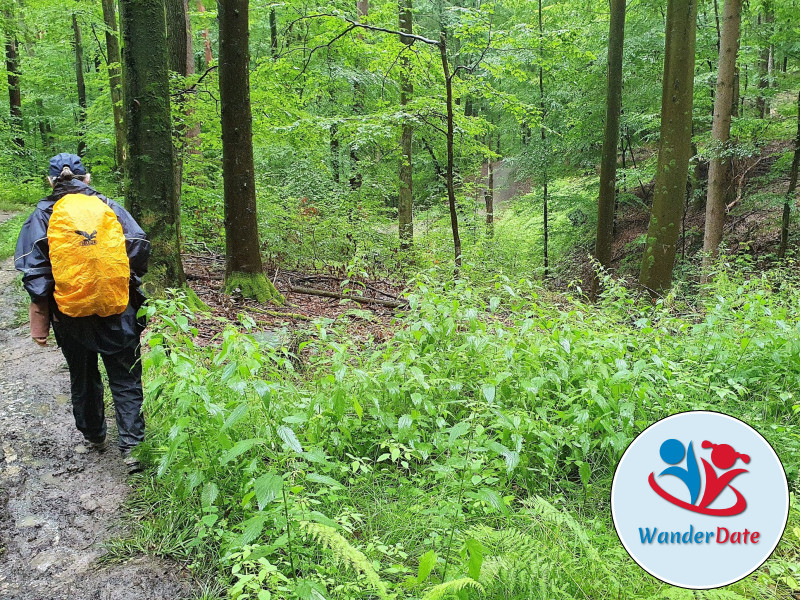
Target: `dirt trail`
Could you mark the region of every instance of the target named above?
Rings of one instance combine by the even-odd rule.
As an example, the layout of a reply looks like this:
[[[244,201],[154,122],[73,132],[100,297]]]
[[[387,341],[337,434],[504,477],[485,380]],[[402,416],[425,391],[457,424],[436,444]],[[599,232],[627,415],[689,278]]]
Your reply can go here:
[[[175,564],[144,557],[120,565],[100,566],[96,560],[104,554],[103,542],[120,533],[121,506],[131,489],[116,446],[116,432],[112,417],[109,423],[111,446],[104,454],[89,451],[74,426],[71,413],[68,372],[60,351],[55,347],[40,348],[28,338],[28,324],[18,327],[19,315],[27,304],[10,259],[0,263],[0,600],[152,600],[188,598],[191,594],[188,579]]]

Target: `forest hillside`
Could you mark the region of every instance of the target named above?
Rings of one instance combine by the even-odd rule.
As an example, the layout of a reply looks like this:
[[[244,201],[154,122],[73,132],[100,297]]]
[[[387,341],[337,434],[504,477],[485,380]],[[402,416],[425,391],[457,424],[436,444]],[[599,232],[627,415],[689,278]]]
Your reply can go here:
[[[330,3],[180,0],[2,0],[8,94],[0,98],[0,257],[9,271],[21,225],[48,190],[45,177],[51,155],[79,154],[95,188],[124,205],[151,241],[141,360],[147,436],[134,453],[145,469],[127,479],[110,465],[109,486],[131,486],[103,497],[112,508],[94,540],[52,542],[49,531],[0,514],[0,597],[60,597],[80,558],[113,587],[115,569],[130,569],[118,580],[146,591],[154,580],[177,596],[203,600],[336,599],[800,598],[800,513],[796,501],[800,468],[800,293],[797,177],[800,163],[800,0],[336,0]],[[691,409],[725,412],[751,425],[773,446],[783,464],[792,496],[787,528],[772,556],[751,574],[721,589],[689,591],[660,581],[639,568],[619,541],[610,512],[611,485],[618,463],[633,438],[657,420]],[[29,335],[27,299],[18,278],[0,298],[3,348],[0,395],[7,416],[35,414],[41,401],[58,428],[57,455],[95,474],[55,390],[68,387],[66,374],[11,366],[20,357],[50,365],[54,355],[17,352]],[[17,568],[52,545],[73,544],[25,581]],[[19,510],[25,476],[5,470],[0,475],[9,510]],[[22,462],[27,474],[43,468],[32,450]],[[27,389],[45,390],[22,405],[15,401]],[[77,518],[69,511],[57,520],[65,532]],[[17,440],[7,427],[6,462]],[[45,443],[38,429],[25,444]]]

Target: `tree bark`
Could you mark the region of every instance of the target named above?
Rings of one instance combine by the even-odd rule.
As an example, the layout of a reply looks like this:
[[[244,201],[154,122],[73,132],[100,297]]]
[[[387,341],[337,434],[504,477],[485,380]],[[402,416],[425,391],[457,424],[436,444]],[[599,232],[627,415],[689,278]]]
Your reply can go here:
[[[664,74],[662,90],[661,132],[653,203],[640,275],[640,283],[655,296],[668,289],[671,285],[676,252],[676,246],[683,210],[691,148],[692,116],[696,29],[696,0],[668,0],[667,12]]]
[[[494,238],[494,175],[493,160],[491,155],[487,162],[487,187],[484,196],[486,215],[486,233],[487,237]],[[490,152],[491,150],[491,135],[487,140]],[[499,139],[497,151],[499,154]]]
[[[49,120],[46,116],[44,106],[44,101],[40,98],[36,98],[36,105],[38,116],[38,123],[43,149],[48,152],[51,150],[52,144],[51,125]]]
[[[798,125],[793,159],[790,171],[790,180],[783,209],[780,246],[778,254],[780,258],[784,258],[788,246],[789,222],[791,206],[796,203],[796,192],[798,180],[798,171],[800,168],[800,93],[798,93],[797,107],[798,109]]]
[[[616,200],[617,141],[619,137],[619,127],[622,98],[622,70],[626,0],[610,0],[610,10],[607,86],[606,118],[601,159],[600,188],[598,206],[598,218],[595,257],[602,267],[609,268],[612,258],[612,249]],[[596,295],[599,285],[599,277],[593,279],[592,296]],[[623,143],[623,156],[626,149]]]
[[[167,42],[169,69],[184,78],[195,73],[195,65],[188,0],[166,0],[167,30]],[[199,132],[196,128],[187,128],[186,122],[191,116],[193,111],[191,106],[193,94],[189,93],[182,96],[179,121],[175,126],[176,133],[175,166],[174,182],[176,204],[180,207],[182,195],[183,163],[187,147],[196,146],[196,142]]]
[[[105,29],[109,81],[115,132],[115,161],[117,169],[122,172],[124,168],[125,156],[125,128],[123,116],[121,59],[116,11],[115,6],[115,0],[102,0],[102,7]]]
[[[542,0],[538,0],[539,45],[539,57],[540,61],[539,72],[539,84],[541,117],[542,121],[540,129],[541,133],[543,165],[542,166],[543,188],[543,273],[545,280],[549,275],[549,214],[548,179],[547,164],[548,162],[546,144],[546,129],[545,124],[546,112],[544,95],[543,74],[543,27]]]
[[[156,287],[184,287],[186,283],[180,256],[180,226],[178,205],[175,196],[169,77],[166,38],[166,18],[163,0],[120,0],[120,13],[122,37],[124,48],[124,104],[127,129],[128,159],[126,165],[126,186],[127,206],[149,236],[152,250],[151,267],[148,277]]]
[[[760,12],[758,16],[758,23],[765,37],[764,43],[759,56],[759,79],[758,84],[759,94],[757,98],[756,103],[760,118],[765,118],[769,108],[769,103],[764,92],[770,87],[770,78],[772,67],[772,58],[773,48],[768,38],[771,37],[774,14],[769,4],[765,3],[763,16]]]
[[[256,298],[260,302],[271,300],[283,303],[283,299],[264,274],[259,241],[252,138],[252,117],[250,101],[249,66],[249,0],[218,0],[219,35],[219,72],[223,165],[226,248],[226,291],[230,293],[238,289],[244,297]]]
[[[330,125],[329,136],[330,134],[329,148],[330,146],[331,164],[332,176],[335,183],[340,183],[340,145],[338,135],[338,124],[335,122]]]
[[[735,71],[739,46],[741,11],[741,0],[725,0],[723,8],[722,36],[720,50],[712,132],[715,149],[715,154],[710,161],[706,207],[702,282],[706,280],[708,267],[717,255],[724,227],[726,204],[726,185],[730,185],[731,159],[725,154],[728,149],[731,125],[731,115],[733,104]]]
[[[455,269],[457,275],[462,263],[462,253],[454,186],[454,127],[452,79],[447,58],[447,34],[442,30],[439,45],[446,90],[446,105],[447,115],[446,120],[447,124],[446,137],[447,152],[446,181],[453,239],[455,260]]]
[[[207,28],[202,31],[201,35],[203,39],[205,66],[208,67],[213,63],[213,57],[211,40],[209,31]],[[206,10],[202,0],[197,0],[197,8],[198,12],[202,13],[206,12]]]
[[[84,138],[85,132],[85,124],[87,103],[86,96],[86,90],[84,76],[84,66],[82,36],[80,26],[77,19],[77,15],[73,12],[72,17],[72,25],[74,37],[75,67],[77,89],[78,101],[78,131],[79,139],[77,153],[79,156],[83,156],[86,147]]]
[[[21,97],[18,46],[15,23],[15,16],[12,10],[7,9],[4,13],[6,23],[5,27],[6,47],[6,60],[11,126],[14,136],[13,140],[16,146],[20,148],[24,147],[24,140],[22,136],[22,120]]]
[[[277,58],[278,52],[278,33],[276,13],[275,7],[274,6],[270,8],[269,16],[270,36],[270,42],[271,56],[273,59]]]
[[[401,137],[401,155],[399,167],[399,190],[398,213],[399,236],[401,248],[408,249],[413,243],[413,130],[409,120],[409,115],[404,112],[403,117]],[[407,53],[403,53],[400,59],[401,86],[400,95],[401,110],[405,111],[406,105],[411,101],[413,94],[413,83],[411,77],[411,63]],[[399,15],[399,30],[404,33],[413,34],[412,5],[413,0],[401,0]],[[401,35],[399,40],[410,47],[414,41],[410,37]]]
[[[166,0],[167,30],[167,44],[169,60],[169,69],[185,77],[195,72],[194,56],[188,0]]]

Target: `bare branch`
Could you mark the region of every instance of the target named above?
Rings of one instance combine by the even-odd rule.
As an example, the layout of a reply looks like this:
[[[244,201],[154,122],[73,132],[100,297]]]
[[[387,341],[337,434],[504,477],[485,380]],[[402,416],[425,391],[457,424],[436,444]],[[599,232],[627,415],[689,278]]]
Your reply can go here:
[[[176,97],[185,95],[191,93],[197,92],[197,87],[210,72],[217,69],[217,65],[215,65],[206,69],[206,70],[194,84],[183,90],[181,90],[171,94],[172,97]]]

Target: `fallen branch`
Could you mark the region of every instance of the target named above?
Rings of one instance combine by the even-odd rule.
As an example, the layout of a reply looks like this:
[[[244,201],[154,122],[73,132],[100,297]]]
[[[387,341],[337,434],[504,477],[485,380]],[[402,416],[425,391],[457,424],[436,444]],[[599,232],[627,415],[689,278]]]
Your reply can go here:
[[[374,298],[369,298],[361,296],[347,295],[330,291],[304,287],[290,286],[289,291],[295,293],[340,299],[352,300],[359,303],[366,304],[372,303],[381,306],[392,308],[398,308],[406,306],[407,302],[386,300]]]
[[[298,313],[289,313],[270,310],[263,309],[255,307],[249,307],[248,305],[247,310],[249,311],[270,316],[277,317],[282,317],[294,319],[298,320],[311,321],[314,319],[310,316]]]

